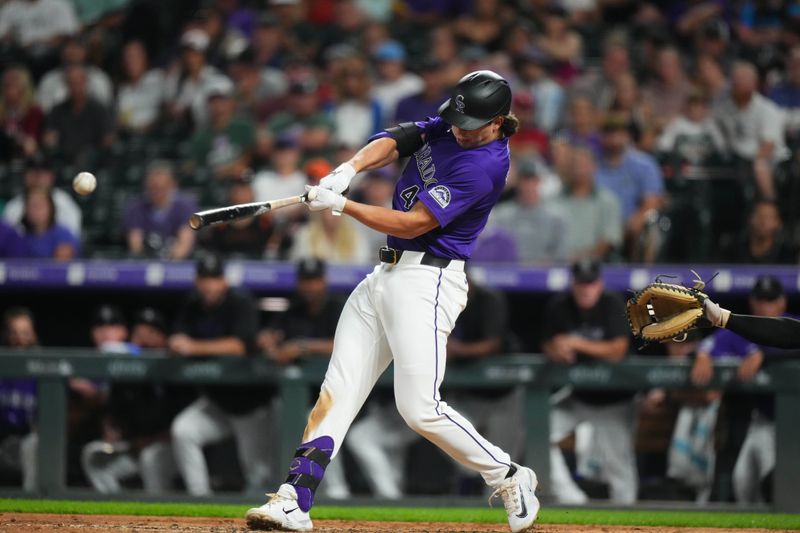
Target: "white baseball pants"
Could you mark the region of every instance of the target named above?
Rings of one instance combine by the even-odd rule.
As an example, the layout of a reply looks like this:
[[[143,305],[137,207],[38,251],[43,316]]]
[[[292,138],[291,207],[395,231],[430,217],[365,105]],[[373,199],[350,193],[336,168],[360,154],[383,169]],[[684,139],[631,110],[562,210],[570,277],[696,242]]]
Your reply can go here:
[[[737,503],[744,505],[762,502],[761,484],[766,476],[774,470],[776,462],[775,451],[775,423],[755,413],[751,422],[733,471],[733,484]]]
[[[360,466],[366,479],[375,495],[387,499],[400,499],[403,494],[406,455],[408,447],[419,437],[402,424],[402,420],[394,406],[374,404],[368,407],[369,412],[351,427],[346,445]],[[447,395],[477,426],[481,428],[492,442],[498,443],[513,456],[521,450],[524,437],[521,408],[521,397],[516,390],[495,398],[486,398],[477,393],[455,390]]]
[[[106,441],[98,440],[86,444],[82,451],[82,466],[87,477],[95,490],[104,494],[113,494],[121,491],[121,480],[140,474],[145,492],[153,494],[163,494],[171,488],[172,480],[177,471],[170,442],[158,441],[142,448],[137,457],[128,451],[118,452]]]
[[[394,359],[394,397],[398,411],[409,427],[435,444],[462,465],[480,473],[488,485],[494,485],[503,480],[511,463],[508,454],[482,437],[468,421],[440,399],[439,387],[445,375],[447,338],[467,301],[467,284],[463,261],[452,261],[446,269],[419,264],[423,254],[417,252],[405,252],[396,265],[380,264],[358,285],[347,301],[337,326],[332,357],[321,390],[320,397],[311,415],[303,437],[304,442],[323,436],[332,437],[335,447],[332,455],[337,455],[347,431],[378,378]]]
[[[23,490],[30,492],[35,491],[37,487],[38,475],[38,431],[32,431],[22,439],[20,446],[20,458],[23,480]]]
[[[268,406],[261,406],[249,413],[241,415],[234,415],[227,413],[207,397],[201,397],[183,410],[173,421],[171,429],[175,461],[189,493],[195,496],[206,496],[212,493],[208,468],[203,451],[204,446],[220,441],[231,435],[235,438],[242,472],[245,478],[247,491],[254,491],[267,483],[270,472],[270,454],[271,446],[269,429],[272,425],[272,409]]]
[[[551,447],[550,462],[552,492],[559,503],[584,503],[587,497],[572,478],[558,443],[574,431],[581,422],[592,423],[595,449],[605,478],[609,485],[611,501],[623,504],[635,503],[638,492],[638,477],[634,447],[634,437],[636,408],[633,401],[625,401],[608,405],[589,405],[569,396],[551,411],[551,422],[550,439]]]

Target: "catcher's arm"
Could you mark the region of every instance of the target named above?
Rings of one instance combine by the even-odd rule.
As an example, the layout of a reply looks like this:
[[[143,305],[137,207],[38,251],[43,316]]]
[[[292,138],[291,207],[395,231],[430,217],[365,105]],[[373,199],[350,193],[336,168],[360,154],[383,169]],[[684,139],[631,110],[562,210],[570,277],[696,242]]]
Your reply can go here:
[[[713,376],[713,364],[712,359],[709,353],[702,350],[698,350],[693,363],[690,376],[691,381],[694,385],[701,386],[708,384]]]
[[[787,349],[795,349],[800,348],[800,321],[785,317],[768,317],[734,314],[732,313],[725,327],[747,339],[758,344]]]
[[[770,317],[734,314],[707,298],[703,305],[706,318],[715,326],[728,329],[755,343],[770,346],[787,349],[800,348],[800,321],[786,317]]]

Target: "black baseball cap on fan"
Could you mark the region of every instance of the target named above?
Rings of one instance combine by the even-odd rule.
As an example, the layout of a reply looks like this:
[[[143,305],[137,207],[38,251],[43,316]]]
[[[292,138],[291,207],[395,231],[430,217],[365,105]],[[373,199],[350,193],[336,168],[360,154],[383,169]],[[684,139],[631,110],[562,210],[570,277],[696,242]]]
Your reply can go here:
[[[148,325],[157,329],[163,333],[167,332],[166,322],[163,315],[158,311],[151,307],[145,307],[138,311],[133,322],[134,325],[143,324]]]
[[[598,280],[601,275],[601,263],[595,259],[586,257],[578,260],[572,265],[571,269],[574,282],[579,283],[592,283]]]
[[[126,325],[126,320],[121,310],[117,307],[113,305],[103,304],[94,311],[92,318],[92,327],[111,325]]]
[[[297,266],[297,275],[298,279],[315,279],[324,277],[326,272],[326,262],[314,257],[310,257],[301,260]]]
[[[508,114],[510,110],[512,99],[511,89],[507,81],[496,73],[488,70],[480,70],[468,74],[459,81],[453,91],[451,97],[440,106],[438,112],[444,121],[464,130],[474,130],[487,124],[496,117]]]
[[[224,277],[225,267],[224,261],[221,256],[213,253],[205,253],[199,257],[196,263],[196,277],[201,278],[205,277],[212,278],[217,278]]]
[[[755,281],[751,291],[751,295],[754,299],[764,301],[774,301],[785,295],[783,285],[779,279],[770,275],[760,275]]]

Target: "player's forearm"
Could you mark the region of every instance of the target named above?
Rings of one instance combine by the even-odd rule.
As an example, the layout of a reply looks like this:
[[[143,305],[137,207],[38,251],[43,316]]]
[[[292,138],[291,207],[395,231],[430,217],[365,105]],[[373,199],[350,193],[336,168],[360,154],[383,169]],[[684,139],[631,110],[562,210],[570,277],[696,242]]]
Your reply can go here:
[[[612,246],[607,240],[603,239],[590,249],[586,252],[591,256],[597,258],[602,258],[606,257],[608,253],[612,250]],[[576,254],[573,260],[577,260],[578,257],[585,254]]]
[[[354,168],[357,173],[363,171],[382,167],[398,159],[399,155],[397,149],[397,144],[395,140],[389,137],[385,137],[374,140],[359,150],[348,162]]]
[[[60,243],[56,248],[53,255],[53,258],[60,261],[64,261],[72,259],[76,253],[75,247],[70,243]]]
[[[448,341],[447,350],[447,354],[448,358],[481,358],[496,354],[500,351],[502,341],[498,338],[490,338],[485,340],[470,342],[463,342],[456,339],[452,339]]]
[[[246,354],[246,347],[243,341],[236,337],[225,337],[221,338],[208,340],[200,340],[194,339],[192,345],[192,351],[191,356],[241,356]]]
[[[128,234],[128,247],[130,252],[136,255],[142,254],[144,247],[144,235],[142,230],[138,229],[132,229]]]
[[[645,197],[638,209],[631,217],[632,220],[628,221],[633,223],[629,225],[640,229],[653,211],[661,208],[663,203],[663,197],[660,195],[650,195]]]
[[[194,245],[195,239],[195,235],[188,225],[187,226],[183,226],[179,229],[176,241],[172,248],[171,255],[173,259],[182,259],[188,256]]]
[[[333,350],[333,339],[310,339],[308,340],[302,341],[301,347],[302,351],[301,355],[319,355],[330,356]]]
[[[571,348],[576,351],[588,356],[603,360],[612,361],[619,361],[623,359],[627,353],[628,341],[626,338],[617,338],[610,340],[592,340],[579,337],[573,337],[570,342]]]
[[[379,232],[405,239],[413,239],[437,227],[438,223],[426,209],[416,206],[411,210],[406,212],[394,210],[379,206],[368,205],[348,200],[345,205],[343,212],[369,227]]]
[[[800,348],[800,321],[785,317],[768,317],[733,314],[732,312],[725,327],[747,339],[758,344],[782,348]]]

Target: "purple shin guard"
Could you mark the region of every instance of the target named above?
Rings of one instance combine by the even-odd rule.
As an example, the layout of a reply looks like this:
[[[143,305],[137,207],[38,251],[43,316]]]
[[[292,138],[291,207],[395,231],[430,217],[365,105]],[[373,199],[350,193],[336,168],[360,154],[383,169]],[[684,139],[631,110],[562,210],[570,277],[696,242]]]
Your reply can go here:
[[[326,436],[322,436],[300,445],[290,466],[286,482],[294,486],[298,499],[298,505],[302,511],[308,512],[312,506],[315,492],[324,475],[325,469],[329,463],[333,452],[334,445],[333,438]]]

